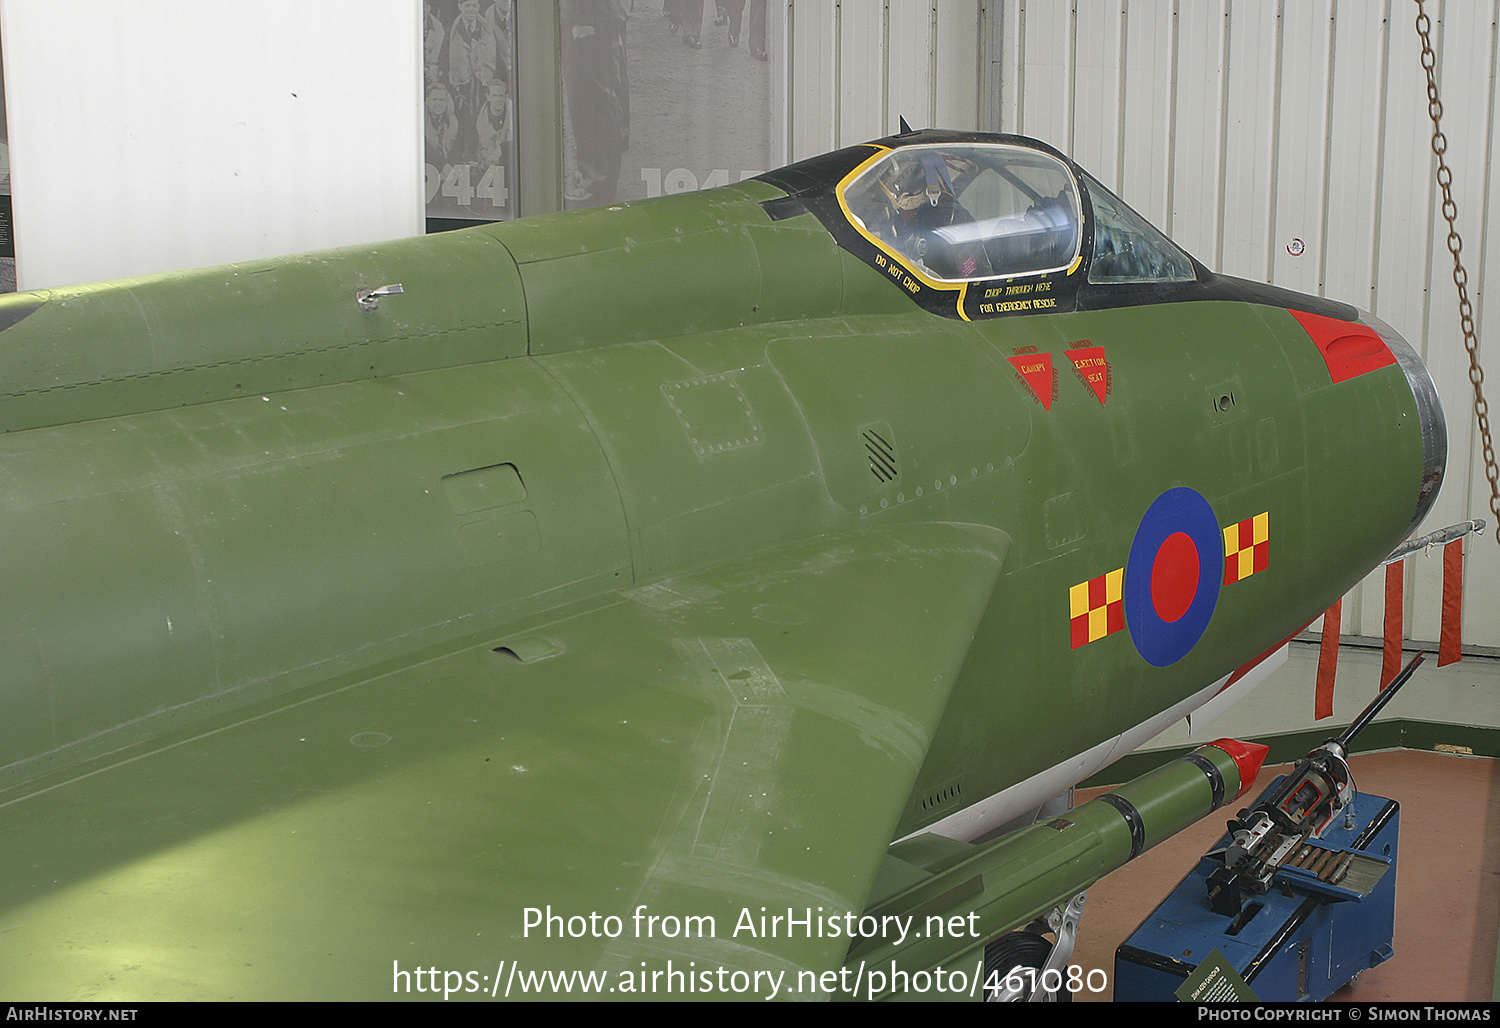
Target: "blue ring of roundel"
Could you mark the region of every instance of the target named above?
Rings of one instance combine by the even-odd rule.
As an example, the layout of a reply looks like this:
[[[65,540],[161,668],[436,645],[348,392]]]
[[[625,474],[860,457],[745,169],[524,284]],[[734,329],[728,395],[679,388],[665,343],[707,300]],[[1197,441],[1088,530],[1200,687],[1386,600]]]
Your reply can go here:
[[[1224,560],[1222,536],[1215,514],[1205,497],[1189,487],[1175,487],[1161,494],[1143,515],[1132,543],[1126,569],[1123,596],[1126,621],[1135,647],[1148,664],[1164,668],[1182,659],[1194,647],[1206,629],[1214,611],[1222,581]],[[1186,612],[1174,622],[1164,621],[1157,613],[1151,594],[1152,575],[1158,551],[1169,537],[1180,532],[1188,535],[1197,550],[1199,574],[1195,592]]]

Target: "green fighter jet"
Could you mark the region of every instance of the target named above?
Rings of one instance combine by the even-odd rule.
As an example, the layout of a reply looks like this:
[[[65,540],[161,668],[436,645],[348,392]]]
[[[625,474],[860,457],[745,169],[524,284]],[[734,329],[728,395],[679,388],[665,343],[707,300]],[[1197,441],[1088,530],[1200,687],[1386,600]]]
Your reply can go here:
[[[1389,553],[1430,508],[1445,464],[1444,424],[1432,382],[1410,347],[1386,325],[1343,304],[1210,273],[1057,150],[1022,137],[920,131],[859,145],[720,189],[329,252],[0,299],[0,698],[0,997],[15,1000],[854,997],[1024,994],[1019,967],[1064,972],[1082,890],[1115,865],[1235,796],[1254,774],[1255,753],[1214,745],[1064,816],[1047,802],[1173,722],[1256,681],[1285,642]]]

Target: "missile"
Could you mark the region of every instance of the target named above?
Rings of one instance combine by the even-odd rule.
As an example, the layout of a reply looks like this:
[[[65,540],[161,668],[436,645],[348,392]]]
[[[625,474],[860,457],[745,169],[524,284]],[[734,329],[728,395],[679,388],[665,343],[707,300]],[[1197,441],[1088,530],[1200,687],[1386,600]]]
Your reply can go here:
[[[861,974],[861,981],[900,983],[903,972],[924,968],[975,968],[985,942],[1065,904],[1102,877],[1244,793],[1255,782],[1269,747],[1225,738],[1202,746],[1112,791],[1050,819],[988,843],[965,844],[924,834],[897,843],[890,856],[927,872],[928,877],[867,910],[882,924],[910,929],[904,939],[893,932],[860,940],[852,947],[844,966]]]

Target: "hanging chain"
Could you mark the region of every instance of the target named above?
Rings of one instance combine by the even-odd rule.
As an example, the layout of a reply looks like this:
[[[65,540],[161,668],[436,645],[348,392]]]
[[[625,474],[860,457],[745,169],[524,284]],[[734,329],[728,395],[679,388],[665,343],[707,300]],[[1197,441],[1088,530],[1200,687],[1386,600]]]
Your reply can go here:
[[[1431,21],[1423,8],[1423,0],[1415,0],[1418,10],[1416,25],[1422,48],[1421,62],[1426,74],[1429,113],[1433,124],[1432,149],[1438,160],[1437,181],[1442,193],[1442,213],[1448,224],[1447,246],[1454,260],[1453,279],[1458,291],[1461,328],[1470,363],[1469,376],[1474,392],[1474,406],[1481,437],[1486,475],[1491,491],[1490,508],[1500,526],[1500,474],[1490,432],[1487,403],[1482,390],[1483,372],[1479,363],[1473,309],[1468,293],[1468,276],[1461,257],[1462,242],[1456,226],[1457,208],[1451,193],[1452,173],[1445,160],[1447,141],[1440,125],[1442,106],[1439,97],[1435,70],[1436,58],[1430,42]],[[1500,529],[1493,534],[1500,543]]]

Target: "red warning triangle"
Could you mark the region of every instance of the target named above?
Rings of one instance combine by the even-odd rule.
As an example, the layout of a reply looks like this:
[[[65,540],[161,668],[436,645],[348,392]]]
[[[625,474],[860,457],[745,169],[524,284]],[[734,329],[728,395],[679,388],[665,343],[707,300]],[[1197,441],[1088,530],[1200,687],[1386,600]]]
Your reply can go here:
[[[1101,404],[1105,403],[1110,384],[1108,367],[1103,346],[1092,346],[1065,351],[1080,376],[1093,391]]]
[[[1037,353],[1010,357],[1009,359],[1023,382],[1027,385],[1044,408],[1050,411],[1053,394],[1053,376],[1052,355],[1048,353]]]

